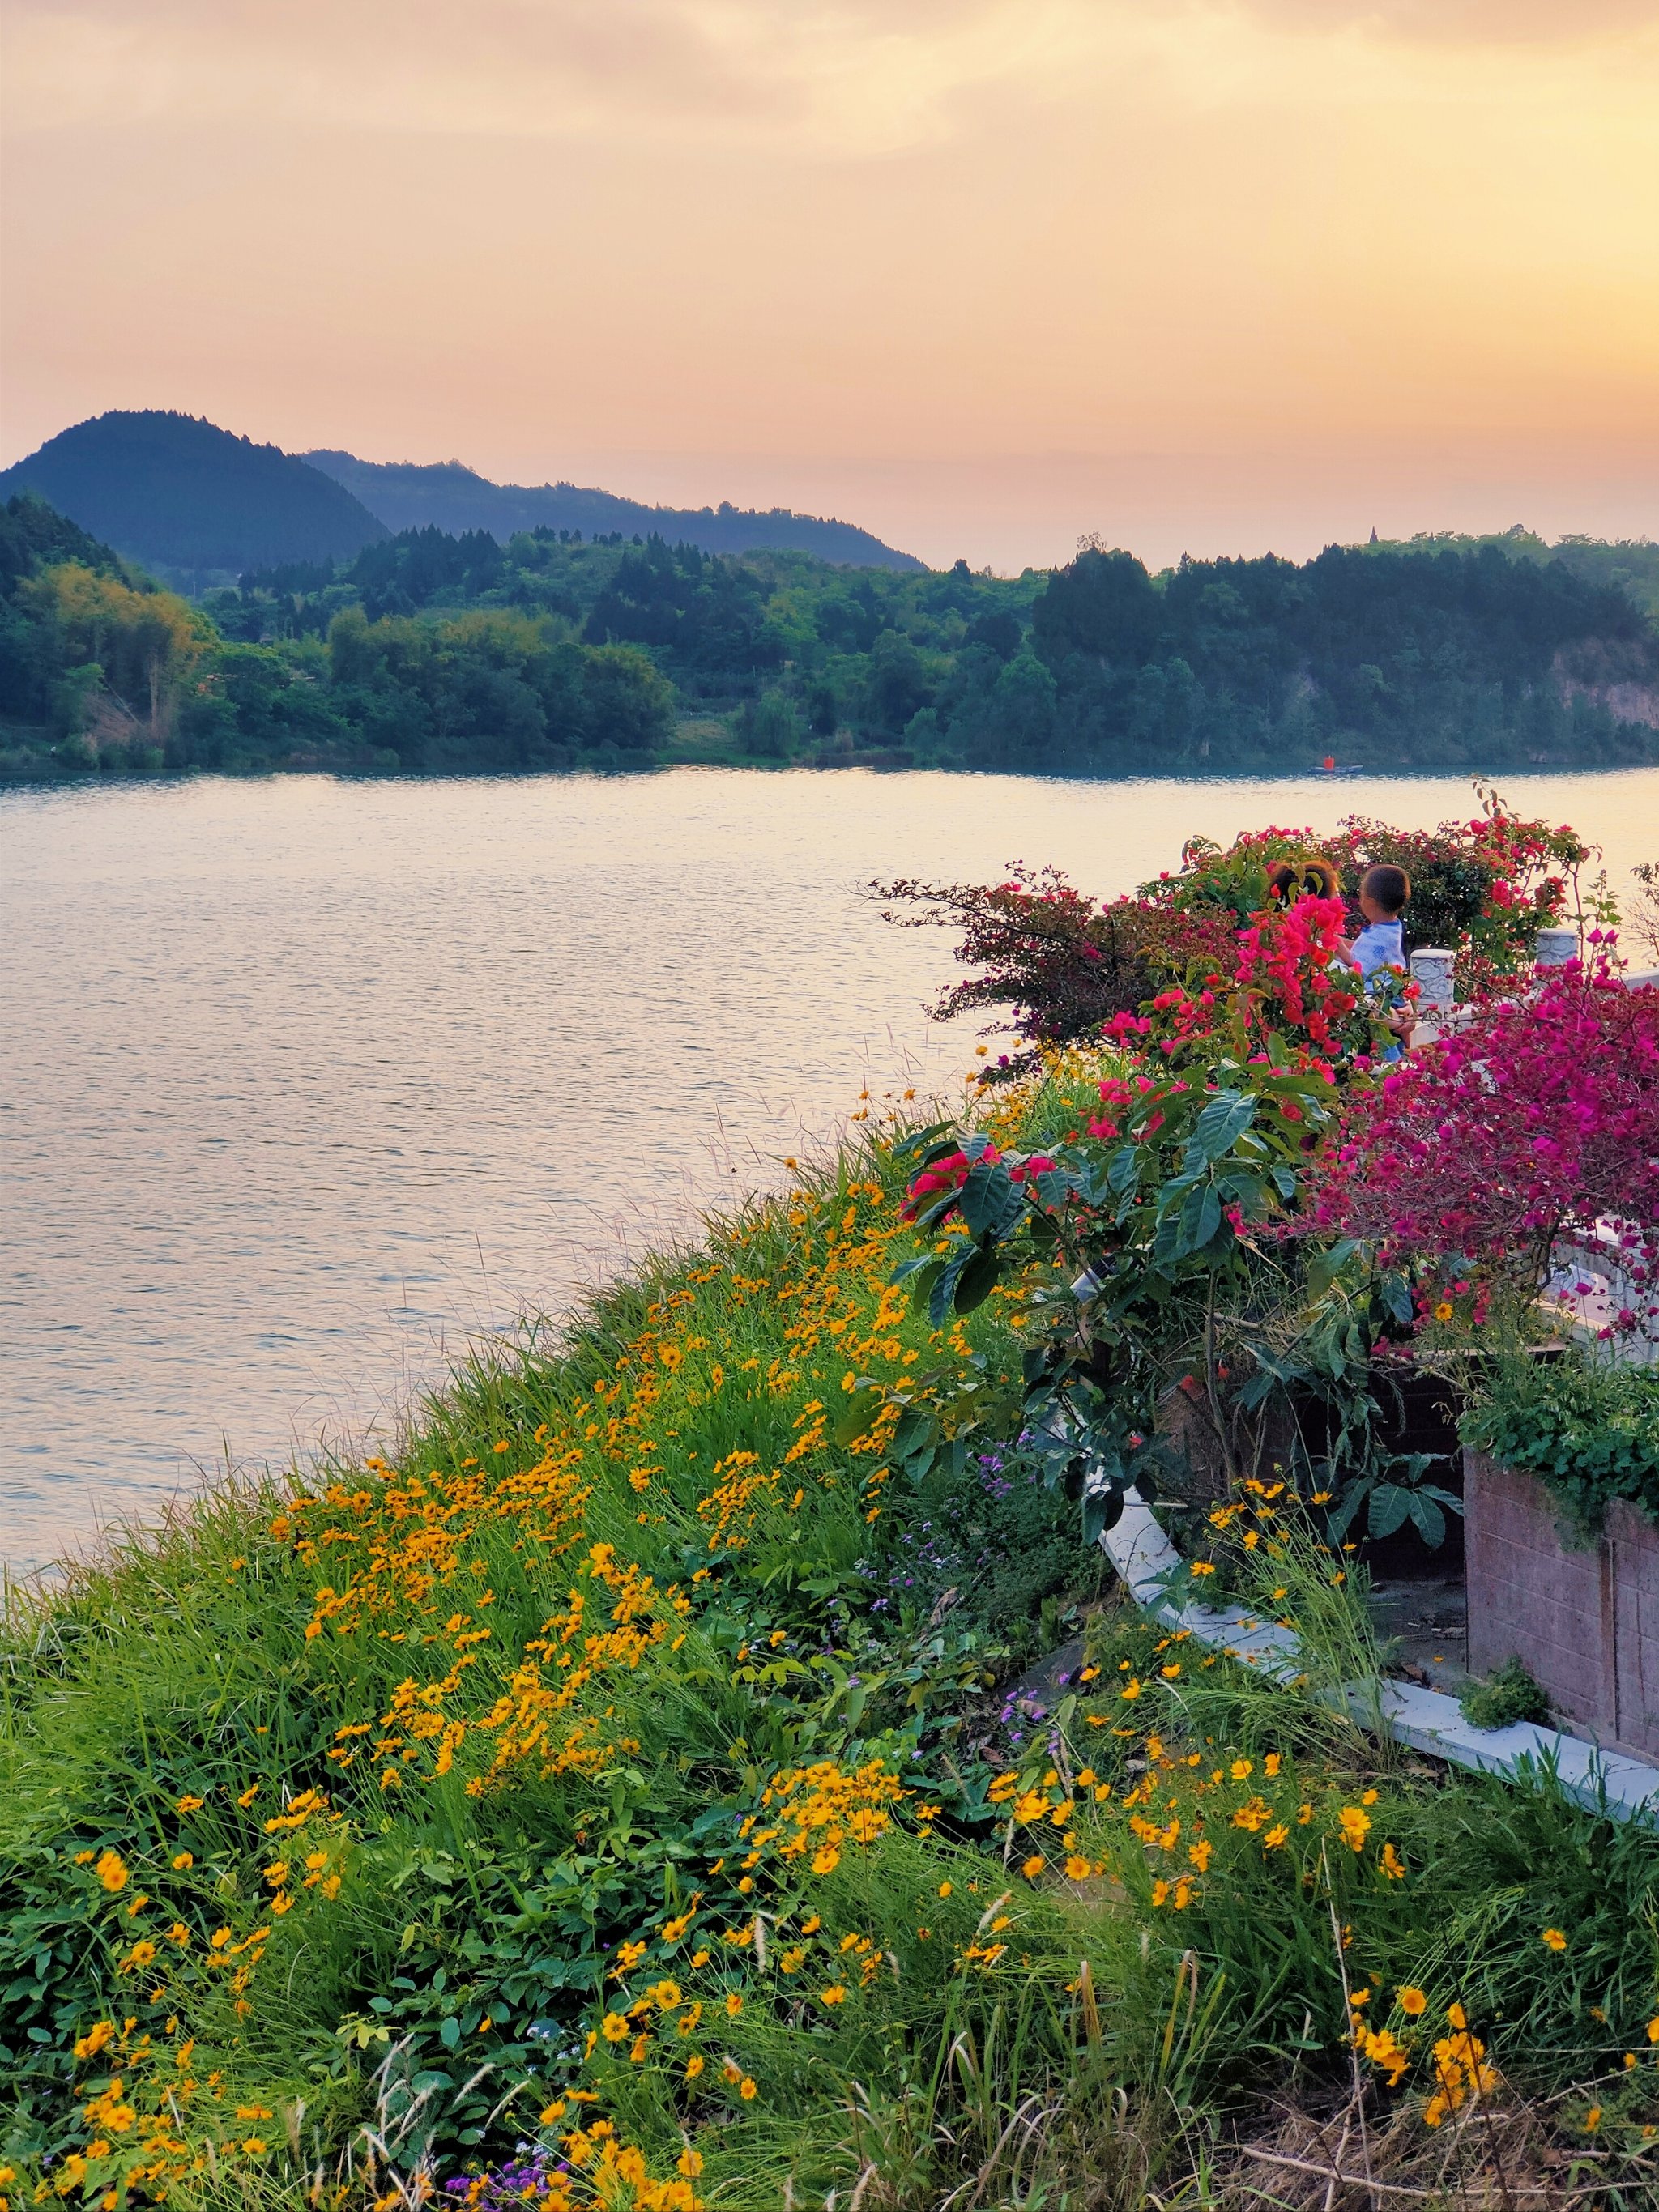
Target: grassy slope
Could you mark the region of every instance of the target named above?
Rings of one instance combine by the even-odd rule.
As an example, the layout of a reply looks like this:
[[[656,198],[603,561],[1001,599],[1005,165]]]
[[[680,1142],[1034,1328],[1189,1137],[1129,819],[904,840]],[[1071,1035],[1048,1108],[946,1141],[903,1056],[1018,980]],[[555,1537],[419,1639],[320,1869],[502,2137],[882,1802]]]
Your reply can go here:
[[[874,2168],[878,2202],[929,2206],[989,2161],[1002,2202],[1048,2172],[1063,2202],[1133,2203],[1237,2094],[1286,2076],[1340,2081],[1348,2064],[1344,1975],[1414,2049],[1403,2094],[1432,2088],[1430,2040],[1393,1996],[1421,1984],[1437,2021],[1460,1999],[1501,2065],[1557,2094],[1569,2137],[1590,2107],[1574,2080],[1615,2069],[1597,2140],[1632,2148],[1658,2118],[1652,2067],[1621,2068],[1659,2007],[1654,1842],[1578,1816],[1556,1796],[1433,1776],[1375,1752],[1317,1709],[1202,1667],[1109,1605],[1091,1620],[1094,1672],[1052,1713],[994,1695],[1099,1570],[1014,1463],[901,1497],[873,1437],[835,1442],[846,1381],[1015,1358],[1006,1300],[937,1339],[884,1281],[908,1245],[892,1162],[878,1141],[711,1228],[702,1250],[663,1259],[595,1302],[573,1333],[459,1375],[390,1464],[335,1469],[307,1493],[211,1498],[166,1534],[124,1547],[11,1629],[0,1799],[0,1972],[13,2148],[50,2194],[96,2197],[128,2171],[177,2197],[295,2201],[317,2168],[375,2195],[386,2166],[497,2160],[520,2138],[564,2139],[629,2202],[805,2203]],[[1269,1570],[1307,1594],[1323,1571],[1292,1547]],[[1070,1117],[1052,1088],[1029,1109],[1033,1135]]]

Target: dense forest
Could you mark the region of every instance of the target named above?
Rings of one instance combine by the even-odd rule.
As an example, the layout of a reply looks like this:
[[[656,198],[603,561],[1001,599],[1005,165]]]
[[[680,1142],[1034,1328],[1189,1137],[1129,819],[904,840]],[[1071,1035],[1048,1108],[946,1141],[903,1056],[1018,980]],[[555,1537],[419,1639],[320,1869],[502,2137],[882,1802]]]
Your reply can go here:
[[[1469,552],[1493,547],[1512,560],[1559,565],[1591,583],[1615,586],[1627,592],[1647,614],[1659,620],[1659,543],[1648,539],[1609,542],[1580,535],[1565,535],[1553,543],[1518,525],[1504,532],[1476,537],[1457,533],[1420,533],[1407,541],[1382,541],[1381,551]]]
[[[366,773],[507,772],[692,759],[958,768],[1109,775],[1294,770],[1322,760],[1397,770],[1635,763],[1659,757],[1659,631],[1623,582],[1498,541],[1452,546],[1333,548],[1304,565],[1273,557],[1190,561],[1155,576],[1129,553],[1089,546],[1064,568],[1003,580],[967,568],[915,574],[836,567],[799,551],[713,556],[693,546],[543,527],[508,538],[410,530],[340,558],[272,566],[192,604],[156,588],[37,501],[13,500],[0,519],[0,776],[321,768]]]

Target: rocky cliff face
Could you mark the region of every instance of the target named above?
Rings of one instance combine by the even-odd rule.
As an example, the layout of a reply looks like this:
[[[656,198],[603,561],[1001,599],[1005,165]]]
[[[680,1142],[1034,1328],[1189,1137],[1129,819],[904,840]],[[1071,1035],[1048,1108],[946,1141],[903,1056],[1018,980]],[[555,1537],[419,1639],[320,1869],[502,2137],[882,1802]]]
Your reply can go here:
[[[1564,649],[1555,656],[1552,670],[1565,701],[1583,696],[1604,708],[1619,720],[1659,729],[1659,646],[1646,639],[1589,639]]]

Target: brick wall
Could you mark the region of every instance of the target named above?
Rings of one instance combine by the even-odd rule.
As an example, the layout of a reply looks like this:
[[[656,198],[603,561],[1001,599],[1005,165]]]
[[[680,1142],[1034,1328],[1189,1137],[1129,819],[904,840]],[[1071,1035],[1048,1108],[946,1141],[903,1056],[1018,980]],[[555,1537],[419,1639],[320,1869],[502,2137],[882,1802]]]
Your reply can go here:
[[[1518,1655],[1563,1716],[1629,1749],[1659,1757],[1659,1528],[1622,1501],[1611,1506],[1601,1541],[1585,1548],[1563,1538],[1560,1512],[1541,1483],[1474,1451],[1466,1453],[1466,1570],[1468,1666],[1476,1675],[1492,1673]]]

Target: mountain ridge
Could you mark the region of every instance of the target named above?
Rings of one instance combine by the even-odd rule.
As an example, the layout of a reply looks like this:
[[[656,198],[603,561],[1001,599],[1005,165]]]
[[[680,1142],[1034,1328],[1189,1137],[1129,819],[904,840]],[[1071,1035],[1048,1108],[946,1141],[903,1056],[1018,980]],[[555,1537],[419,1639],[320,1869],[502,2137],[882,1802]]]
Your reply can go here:
[[[301,459],[352,492],[361,503],[394,532],[434,526],[454,536],[482,528],[501,542],[518,532],[544,527],[582,531],[583,536],[653,534],[717,554],[785,550],[805,551],[842,565],[884,568],[903,573],[925,573],[927,563],[888,544],[856,525],[774,506],[770,510],[742,509],[723,501],[718,507],[680,508],[647,503],[565,480],[533,486],[498,483],[457,459],[431,464],[366,462],[342,449],[308,450]]]
[[[925,574],[927,565],[852,524],[775,507],[765,513],[722,505],[690,510],[653,505],[568,482],[535,486],[499,485],[463,463],[368,463],[340,448],[293,454],[178,410],[112,410],[66,428],[0,475],[0,500],[29,492],[170,586],[194,594],[255,571],[347,558],[406,529],[434,527],[458,536],[482,529],[503,544],[519,532],[550,529],[591,539],[663,537],[714,554],[794,550],[848,567]]]
[[[194,589],[204,579],[283,562],[347,557],[392,534],[345,486],[296,457],[177,410],[116,410],[70,426],[0,475],[0,500],[29,490],[117,551]]]

